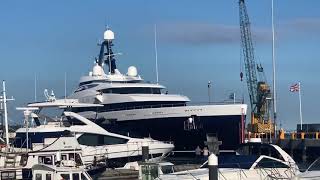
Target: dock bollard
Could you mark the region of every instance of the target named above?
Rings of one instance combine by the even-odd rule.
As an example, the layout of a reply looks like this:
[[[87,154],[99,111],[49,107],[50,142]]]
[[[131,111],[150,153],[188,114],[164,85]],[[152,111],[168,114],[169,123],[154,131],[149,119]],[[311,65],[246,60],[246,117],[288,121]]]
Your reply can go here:
[[[142,161],[145,162],[148,160],[149,156],[149,147],[147,143],[143,143],[142,146]]]
[[[209,180],[218,180],[218,159],[216,155],[212,153],[209,157],[208,159],[209,175]]]

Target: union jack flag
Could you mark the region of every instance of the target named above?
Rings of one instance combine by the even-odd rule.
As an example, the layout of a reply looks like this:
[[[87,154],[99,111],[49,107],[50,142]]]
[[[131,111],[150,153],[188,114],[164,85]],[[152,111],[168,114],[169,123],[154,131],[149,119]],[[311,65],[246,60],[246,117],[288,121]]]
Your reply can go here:
[[[291,86],[290,87],[290,92],[298,92],[300,89],[300,87],[298,83],[295,84]]]

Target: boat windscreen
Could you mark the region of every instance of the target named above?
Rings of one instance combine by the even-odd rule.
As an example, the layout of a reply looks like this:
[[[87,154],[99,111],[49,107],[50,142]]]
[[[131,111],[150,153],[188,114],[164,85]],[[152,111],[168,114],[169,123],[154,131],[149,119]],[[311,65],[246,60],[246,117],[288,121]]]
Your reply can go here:
[[[219,155],[218,158],[218,167],[221,168],[237,168],[246,169],[250,169],[254,163],[259,157],[260,156],[250,155],[251,156],[245,155]],[[202,164],[201,168],[208,168],[208,161],[203,165]]]
[[[237,168],[246,169],[250,169],[255,161],[259,158],[259,156],[251,155],[228,155],[224,156],[219,156],[218,159],[219,164],[219,168]]]
[[[59,122],[59,119],[50,117],[46,115],[41,114],[37,114],[38,118],[35,118],[35,121],[37,121],[41,124],[43,124],[44,122],[48,123],[46,122]]]
[[[319,171],[320,169],[320,158],[317,159],[311,164],[307,170],[308,171]]]
[[[259,157],[254,155],[246,156],[248,155],[227,155],[225,156],[219,156],[218,159],[219,164],[219,168],[237,168],[246,169],[250,169],[253,164]]]
[[[242,155],[254,155],[258,156],[263,155],[270,156],[277,159],[284,160],[282,156],[274,147],[269,144],[261,143],[244,143],[246,144],[241,144],[237,150],[236,151],[237,154]]]

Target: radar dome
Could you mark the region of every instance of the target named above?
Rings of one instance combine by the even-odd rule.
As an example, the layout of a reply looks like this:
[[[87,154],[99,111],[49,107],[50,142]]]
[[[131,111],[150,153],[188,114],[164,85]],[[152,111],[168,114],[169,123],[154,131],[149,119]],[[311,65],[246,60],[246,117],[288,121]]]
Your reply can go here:
[[[104,33],[104,40],[114,40],[114,35],[113,31],[112,31],[108,29],[108,31],[107,29]]]
[[[137,68],[134,66],[130,66],[128,69],[128,74],[127,72],[128,76],[134,77],[138,75]]]
[[[92,75],[95,76],[101,76],[105,73],[104,72],[101,66],[97,64],[93,67]]]

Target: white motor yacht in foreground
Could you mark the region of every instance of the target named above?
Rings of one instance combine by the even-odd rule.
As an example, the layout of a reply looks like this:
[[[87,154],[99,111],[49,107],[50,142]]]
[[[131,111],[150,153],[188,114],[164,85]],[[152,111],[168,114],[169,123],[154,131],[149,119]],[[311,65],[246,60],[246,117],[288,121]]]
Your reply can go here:
[[[218,178],[224,180],[240,180],[277,179],[285,179],[289,180],[294,178],[300,173],[299,169],[294,160],[284,151],[276,145],[262,144],[255,144],[253,147],[251,143],[247,145],[243,145],[241,151],[244,152],[252,151],[253,149],[261,151],[259,152],[253,152],[249,155],[245,153],[243,154],[232,155],[222,156],[218,156]],[[162,175],[158,178],[164,180],[209,180],[209,172],[207,162],[199,169],[191,170],[168,174]],[[262,155],[264,154],[270,154],[268,155]],[[259,148],[255,147],[259,146]]]
[[[28,144],[30,145],[38,143],[43,143],[43,138],[57,138],[63,135],[68,134],[74,135],[79,143],[82,150],[82,157],[85,164],[92,164],[94,160],[100,161],[101,160],[105,160],[109,167],[116,167],[123,166],[126,162],[141,160],[142,154],[142,146],[148,146],[149,150],[150,158],[161,158],[163,157],[173,150],[174,146],[172,143],[159,141],[149,138],[133,138],[109,132],[99,126],[93,122],[73,112],[64,111],[63,116],[54,119],[43,115],[41,115],[39,111],[36,113],[32,113],[32,117],[34,124],[32,127],[26,128],[21,128],[16,131],[15,147],[26,147],[26,134],[28,131],[29,140]],[[29,104],[30,107],[37,107],[41,109],[47,107],[84,107],[75,100],[67,100],[61,99],[59,100],[55,100],[48,102]]]
[[[168,141],[169,140],[175,143],[176,150],[193,150],[198,146],[203,147],[206,140],[207,134],[215,134],[222,143],[221,149],[235,149],[242,141],[244,124],[247,108],[247,104],[233,103],[225,104],[190,105],[190,99],[186,96],[175,94],[168,94],[164,86],[157,83],[149,83],[144,81],[138,73],[137,68],[133,66],[129,66],[127,74],[123,74],[117,69],[115,55],[112,49],[114,37],[114,33],[110,30],[104,31],[104,41],[102,42],[100,52],[92,71],[88,76],[81,77],[79,86],[68,98],[77,99],[83,103],[94,103],[104,105],[101,107],[78,107],[72,108],[72,111],[80,114],[89,119],[94,121],[109,131],[125,135],[129,134],[135,137],[144,137],[149,136],[158,140]],[[109,68],[108,73],[103,69],[106,64]]]

